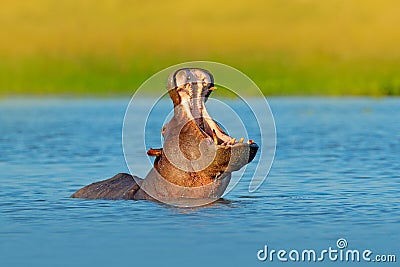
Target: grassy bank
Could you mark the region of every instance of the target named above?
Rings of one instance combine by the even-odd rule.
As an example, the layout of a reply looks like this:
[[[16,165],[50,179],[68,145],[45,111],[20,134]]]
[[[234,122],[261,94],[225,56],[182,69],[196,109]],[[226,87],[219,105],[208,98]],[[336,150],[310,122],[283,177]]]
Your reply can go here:
[[[0,42],[0,96],[21,95],[129,95],[145,80],[154,73],[173,64],[194,60],[216,61],[230,65],[244,72],[257,83],[266,95],[400,95],[400,37],[398,33],[400,2],[388,0],[379,1],[365,0],[344,1],[288,0],[248,1],[245,6],[239,1],[230,3],[214,1],[191,2],[183,1],[140,1],[66,1],[34,0],[0,3],[0,39],[6,41]]]

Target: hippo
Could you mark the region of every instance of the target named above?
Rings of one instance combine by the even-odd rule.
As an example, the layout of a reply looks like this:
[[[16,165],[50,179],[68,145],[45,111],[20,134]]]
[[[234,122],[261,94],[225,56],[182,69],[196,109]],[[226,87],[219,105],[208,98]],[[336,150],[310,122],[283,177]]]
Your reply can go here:
[[[152,200],[167,203],[179,203],[179,201],[198,200],[200,204],[217,200],[223,195],[231,179],[231,174],[252,161],[257,153],[258,145],[252,140],[237,139],[228,135],[216,121],[211,118],[207,111],[205,104],[208,98],[214,89],[214,77],[209,71],[199,68],[183,68],[175,71],[168,77],[167,84],[168,93],[173,103],[174,109],[173,117],[161,130],[164,142],[162,148],[148,149],[147,154],[155,158],[153,166],[144,179],[125,173],[120,173],[109,179],[93,183],[80,189],[70,197],[74,198],[97,199]]]

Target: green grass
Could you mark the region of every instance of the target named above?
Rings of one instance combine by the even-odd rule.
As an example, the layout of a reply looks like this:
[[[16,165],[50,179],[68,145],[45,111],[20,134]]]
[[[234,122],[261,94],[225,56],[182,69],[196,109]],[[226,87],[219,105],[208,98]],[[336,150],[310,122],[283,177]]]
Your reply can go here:
[[[0,95],[6,96],[25,95],[56,95],[60,94],[75,96],[111,96],[130,95],[148,78],[153,74],[172,64],[176,64],[186,60],[181,55],[176,57],[151,59],[144,57],[134,57],[117,60],[113,57],[87,57],[69,58],[57,57],[53,58],[45,57],[34,58],[36,57],[25,58],[20,61],[0,61],[0,88],[7,88],[7,90],[1,90]],[[400,77],[398,72],[399,68],[396,63],[376,61],[372,64],[365,64],[365,60],[357,60],[337,62],[321,59],[303,61],[299,59],[286,59],[282,57],[259,59],[226,60],[217,57],[211,59],[232,65],[248,75],[258,85],[265,95],[326,95],[330,96],[345,95],[366,95],[371,96],[400,95]],[[157,90],[163,90],[163,88],[153,88]]]
[[[0,4],[0,55],[0,96],[40,95],[103,96],[130,95],[151,75],[171,65],[194,60],[216,61],[230,65],[242,71],[257,83],[265,95],[366,95],[371,96],[400,95],[400,35],[396,26],[400,24],[398,13],[400,2],[393,0],[356,0],[352,1],[282,0],[248,1],[245,6],[239,2],[230,3],[205,0],[201,2],[173,1],[136,1],[110,0],[100,1],[35,0],[31,1],[5,1]]]

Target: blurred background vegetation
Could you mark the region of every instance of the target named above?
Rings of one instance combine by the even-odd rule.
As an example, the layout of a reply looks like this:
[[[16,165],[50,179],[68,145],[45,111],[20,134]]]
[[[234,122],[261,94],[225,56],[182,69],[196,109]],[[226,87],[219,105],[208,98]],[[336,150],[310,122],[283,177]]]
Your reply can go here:
[[[102,96],[131,95],[138,86],[154,73],[170,65],[193,60],[216,61],[230,65],[244,72],[257,83],[266,95],[400,95],[400,1],[394,0],[314,0],[182,1],[170,1],[86,0],[82,1],[62,0],[32,0],[28,1],[0,1],[0,96],[31,95],[53,95]]]

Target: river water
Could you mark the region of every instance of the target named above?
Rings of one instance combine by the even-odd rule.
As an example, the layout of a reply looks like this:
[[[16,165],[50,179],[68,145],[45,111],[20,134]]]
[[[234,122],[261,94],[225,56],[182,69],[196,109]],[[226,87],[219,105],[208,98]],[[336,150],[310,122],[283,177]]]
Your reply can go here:
[[[276,257],[262,262],[257,259],[257,252],[267,246],[269,250],[310,250],[337,249],[337,239],[344,238],[347,242],[347,249],[372,250],[373,256],[395,254],[400,262],[400,98],[371,99],[367,98],[270,98],[269,102],[276,121],[277,143],[275,159],[268,177],[256,192],[248,193],[250,174],[245,172],[243,178],[224,199],[206,207],[192,208],[178,208],[146,201],[91,201],[68,198],[72,193],[86,184],[111,177],[119,172],[128,172],[121,144],[121,131],[125,109],[130,99],[6,99],[0,101],[0,266],[212,266],[267,266],[283,264]],[[334,266],[346,264],[339,259],[334,261],[326,257],[320,264]],[[394,263],[385,263],[380,266],[394,266]],[[146,166],[147,162],[138,162],[138,166]],[[296,263],[303,267],[310,262]],[[232,106],[236,100],[227,100]],[[153,129],[159,135],[160,129]]]

